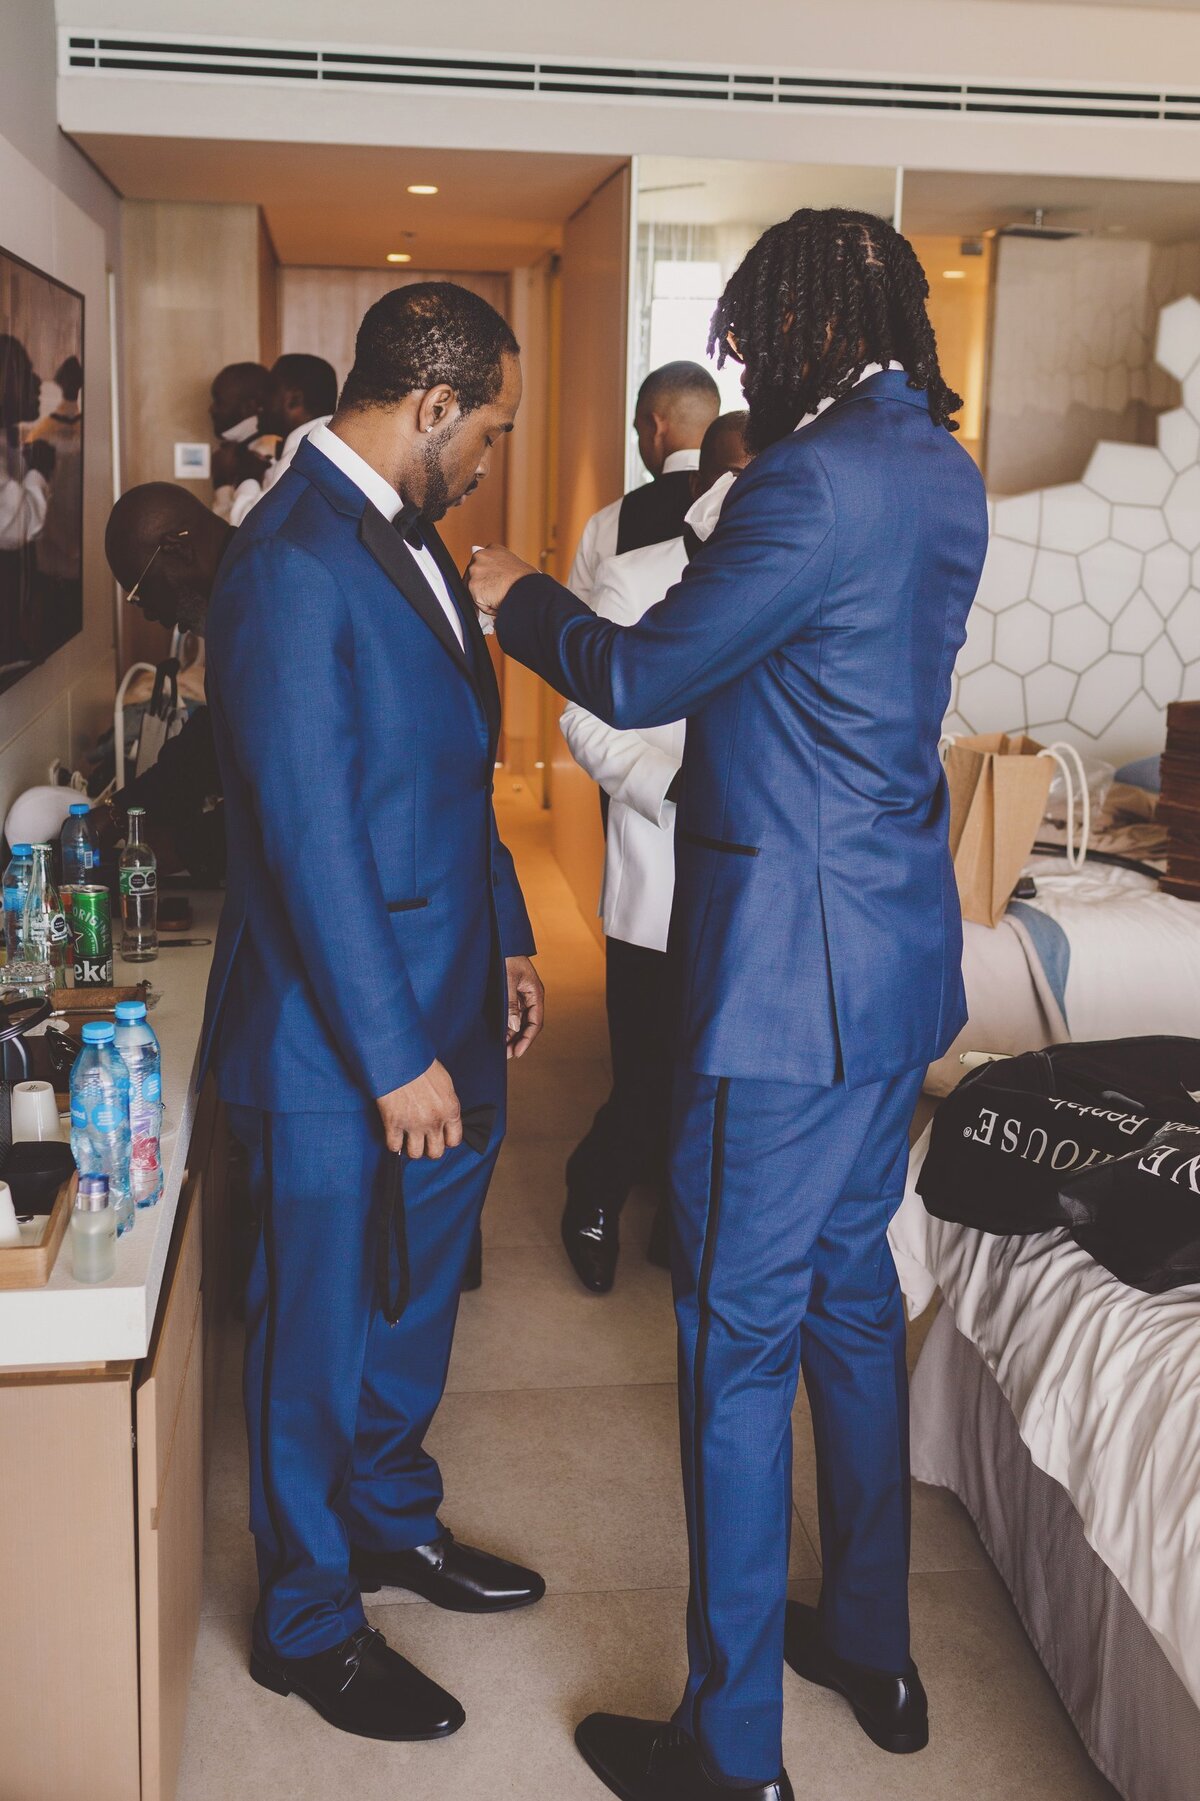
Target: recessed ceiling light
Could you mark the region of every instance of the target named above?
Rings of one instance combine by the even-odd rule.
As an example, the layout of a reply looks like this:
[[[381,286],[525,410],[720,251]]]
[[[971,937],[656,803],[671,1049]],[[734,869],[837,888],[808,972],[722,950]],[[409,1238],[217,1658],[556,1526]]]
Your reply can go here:
[[[406,264],[412,261],[411,254],[406,252],[392,252],[387,254],[386,259],[388,263],[395,264]]]
[[[965,279],[965,271],[957,269],[952,269],[943,271],[943,278],[949,280],[956,280]]]
[[[410,184],[407,188],[407,192],[412,195],[423,196],[429,196],[436,195],[439,191],[438,186],[431,184]]]

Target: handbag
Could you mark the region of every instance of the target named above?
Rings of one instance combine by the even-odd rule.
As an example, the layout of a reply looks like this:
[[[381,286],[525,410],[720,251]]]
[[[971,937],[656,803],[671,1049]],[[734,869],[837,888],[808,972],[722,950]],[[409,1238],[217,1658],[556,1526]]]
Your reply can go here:
[[[186,708],[179,701],[178,688],[179,662],[178,658],[169,658],[157,666],[151,697],[142,720],[136,754],[135,775],[140,776],[155,765],[165,743],[181,731],[187,716]]]
[[[1193,1118],[1200,1126],[1200,1107],[1190,1096],[1200,1090],[1200,1040],[1160,1036],[1054,1046],[984,1065],[968,1074],[942,1103],[934,1117],[929,1148],[916,1188],[932,1216],[994,1234],[1021,1235],[1075,1227],[1085,1220],[1085,1203],[1078,1200],[1093,1172],[1143,1151],[1167,1120]]]
[[[1068,864],[1073,868],[1081,867],[1086,858],[1090,826],[1090,800],[1081,758],[1073,746],[1059,742],[1046,748],[1027,736],[999,733],[968,737],[943,737],[943,758],[950,799],[950,845],[963,916],[968,921],[993,927],[1001,920],[1029,856],[1045,811],[1056,764],[1063,775],[1067,792]]]

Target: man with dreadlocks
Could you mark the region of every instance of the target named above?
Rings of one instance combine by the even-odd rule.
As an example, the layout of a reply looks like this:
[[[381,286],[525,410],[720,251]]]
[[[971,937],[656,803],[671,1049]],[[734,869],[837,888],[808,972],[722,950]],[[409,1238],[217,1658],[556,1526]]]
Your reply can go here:
[[[948,798],[937,754],[940,726],[985,552],[987,521],[981,477],[950,434],[959,400],[943,382],[925,302],[929,288],[911,246],[879,217],[841,210],[800,212],[762,236],[730,281],[713,318],[710,351],[742,362],[754,460],[727,490],[717,528],[662,603],[629,628],[596,617],[555,584],[497,548],[473,563],[474,599],[497,614],[501,646],[612,725],[643,728],[687,717],[673,929],[685,977],[672,1135],[673,1268],[680,1343],[682,1445],[691,1555],[688,1685],[672,1726],[594,1714],[577,1731],[581,1752],[613,1792],[632,1801],[735,1795],[790,1801],[781,1743],[783,1666],[844,1695],[874,1743],[900,1753],[927,1743],[927,1704],[910,1654],[907,1594],[909,1486],[903,1308],[885,1233],[905,1181],[907,1130],[926,1067],[964,1023],[959,909],[948,845]],[[793,1396],[803,1368],[817,1445],[823,1585],[819,1609],[786,1603]]]

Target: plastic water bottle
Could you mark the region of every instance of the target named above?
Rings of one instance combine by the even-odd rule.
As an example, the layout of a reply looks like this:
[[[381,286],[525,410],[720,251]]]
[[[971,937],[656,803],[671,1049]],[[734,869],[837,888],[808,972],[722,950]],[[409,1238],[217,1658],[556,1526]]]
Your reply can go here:
[[[115,1045],[124,1061],[130,1081],[131,1186],[135,1206],[142,1207],[153,1205],[160,1197],[162,1190],[160,1143],[162,1110],[160,1049],[156,1035],[147,1022],[145,1003],[138,1001],[123,1001],[116,1004]]]
[[[119,857],[119,880],[123,930],[120,954],[128,961],[148,961],[158,956],[157,912],[157,871],[155,854],[143,838],[144,808],[130,808],[127,815],[128,825],[126,844]]]
[[[63,824],[60,840],[63,885],[71,887],[91,883],[94,879],[92,872],[99,864],[99,851],[93,828],[89,822],[90,807],[86,802],[70,805],[68,818]]]
[[[7,962],[14,963],[21,960],[21,944],[24,904],[32,866],[31,846],[27,843],[17,843],[12,848],[12,856],[3,876],[4,945]]]
[[[110,1203],[115,1215],[119,1235],[134,1225],[134,1207],[130,1178],[129,1076],[123,1058],[114,1045],[115,1029],[110,1021],[86,1023],[82,1029],[83,1048],[72,1067],[70,1083],[72,1152],[80,1175],[103,1175],[108,1178]]]
[[[66,969],[70,959],[70,935],[61,900],[53,881],[50,864],[50,845],[34,843],[31,847],[31,867],[22,916],[21,955],[26,961],[48,963],[54,973],[55,987],[66,987]]]

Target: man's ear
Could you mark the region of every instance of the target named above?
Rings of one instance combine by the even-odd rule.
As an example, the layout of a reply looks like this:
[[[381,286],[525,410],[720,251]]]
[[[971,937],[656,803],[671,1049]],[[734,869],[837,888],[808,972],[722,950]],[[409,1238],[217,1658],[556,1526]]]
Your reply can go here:
[[[419,402],[417,412],[418,432],[424,436],[449,422],[457,409],[457,393],[449,383],[439,383],[425,392]]]
[[[163,558],[178,563],[187,563],[193,561],[195,555],[194,536],[187,528],[179,528],[164,535],[161,541],[161,554]]]
[[[706,490],[698,469],[690,472],[689,480],[692,503],[696,502]]]

